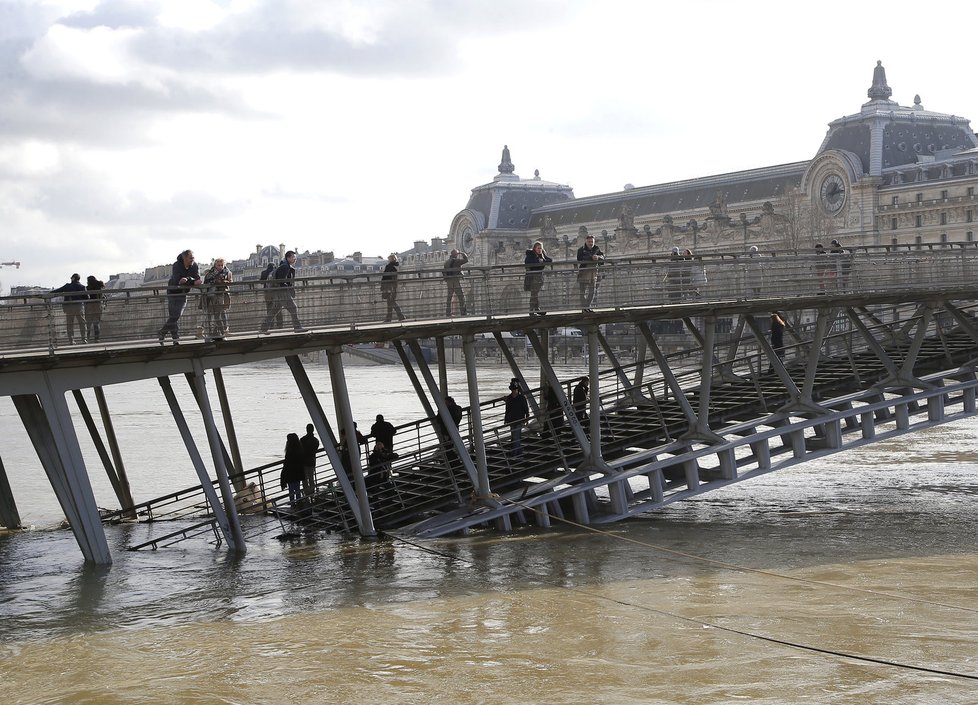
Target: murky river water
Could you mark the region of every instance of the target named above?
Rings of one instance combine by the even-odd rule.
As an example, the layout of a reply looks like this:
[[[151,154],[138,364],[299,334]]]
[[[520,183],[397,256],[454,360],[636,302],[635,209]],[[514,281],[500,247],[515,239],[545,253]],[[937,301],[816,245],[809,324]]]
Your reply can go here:
[[[929,430],[784,470],[671,507],[648,517],[591,531],[582,529],[534,530],[411,543],[392,538],[364,542],[331,537],[317,542],[258,540],[240,560],[201,541],[152,552],[125,552],[143,526],[108,527],[115,563],[108,569],[84,568],[71,532],[38,529],[0,539],[0,693],[4,703],[653,703],[975,703],[978,678],[978,445],[976,420]],[[194,475],[154,382],[106,390],[137,501],[194,483]],[[286,369],[269,366],[225,371],[243,454],[251,466],[279,456],[286,432],[301,431],[307,419]],[[7,400],[0,404],[0,448],[24,521],[41,528],[61,519],[57,505]],[[377,412],[398,424],[417,415],[413,393],[401,373],[387,368],[347,368],[356,417],[367,426]],[[506,369],[487,369],[484,383],[505,392]],[[100,503],[113,506],[107,482],[90,470]],[[332,417],[325,371],[312,376]]]

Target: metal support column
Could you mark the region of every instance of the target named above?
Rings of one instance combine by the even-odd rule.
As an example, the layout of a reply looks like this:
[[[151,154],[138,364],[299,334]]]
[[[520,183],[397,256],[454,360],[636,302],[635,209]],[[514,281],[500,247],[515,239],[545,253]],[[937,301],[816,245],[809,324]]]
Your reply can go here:
[[[2,458],[0,458],[0,525],[10,529],[16,529],[21,527],[21,521],[14,497],[9,483],[3,463]]]
[[[95,386],[94,391],[102,423],[118,480],[131,506],[132,502],[130,485],[117,438],[115,432],[104,391],[101,386]],[[136,520],[135,512],[128,517]]]
[[[243,473],[244,469],[238,444],[230,406],[221,368],[216,366],[213,371],[220,405],[232,463],[234,471],[231,476],[232,484],[236,492],[244,491],[246,485]]]
[[[167,376],[157,378],[172,415],[186,447],[191,461],[198,476],[203,493],[207,499],[221,532],[229,546],[233,545],[234,538],[229,519],[220,501],[214,488],[213,482],[209,476],[188,424],[172,387],[171,381]]]
[[[409,339],[407,343],[415,359],[416,364],[428,388],[430,396],[434,400],[439,416],[443,422],[443,426],[454,446],[473,488],[479,488],[479,482],[476,468],[472,460],[447,407],[444,396],[440,393],[428,366],[424,361],[420,346],[416,339]]]
[[[109,565],[112,561],[97,505],[63,391],[54,390],[49,378],[45,374],[45,385],[39,397],[41,412],[46,420],[46,429],[49,433],[52,447],[60,461],[52,466],[53,471],[63,476],[63,482],[69,493],[68,503],[74,508],[75,519],[67,512],[71,527],[87,562]]]
[[[686,419],[688,427],[693,428],[696,423],[696,415],[680,384],[668,364],[667,360],[655,341],[654,337],[647,323],[643,321],[638,323],[638,327],[652,352],[664,381],[671,391],[676,401],[679,405]]]
[[[357,442],[356,433],[342,361],[342,351],[340,347],[327,348],[327,355],[336,416],[340,421],[341,429],[345,429],[346,437],[346,446],[345,451],[350,457],[352,474],[361,516],[361,534],[365,536],[377,536],[371,512],[361,460],[361,453]],[[336,468],[337,474],[343,472],[342,464]],[[350,448],[357,447],[356,454],[350,453]]]
[[[746,315],[745,319],[755,337],[757,343],[764,353],[768,360],[771,367],[780,380],[791,397],[796,401],[800,399],[801,393],[787,371],[781,359],[774,350],[768,339],[760,329],[755,318],[751,315]],[[761,374],[760,369],[757,374]]]
[[[470,427],[475,455],[477,480],[477,495],[480,499],[489,497],[491,492],[482,422],[476,365],[476,354],[474,342],[474,337],[470,334],[465,334],[463,338],[463,347],[466,370],[470,412]]]
[[[339,441],[334,434],[313,387],[298,356],[286,356],[286,361],[289,366],[304,403],[322,442],[323,446],[345,498],[357,522],[358,530],[363,534],[364,528],[361,518],[362,516],[358,498],[352,484],[343,469],[342,460],[337,446]]]
[[[539,360],[541,377],[545,384],[551,388],[557,398],[559,403],[578,444],[585,455],[584,465],[590,464],[595,457],[592,442],[588,439],[576,417],[572,406],[565,395],[559,380],[550,364],[545,341],[532,330],[526,330],[526,336],[530,341]],[[591,423],[593,428],[598,415],[592,412]],[[598,387],[596,379],[590,380],[594,387]],[[596,391],[592,390],[592,399]]]
[[[229,523],[230,532],[233,541],[229,541],[229,549],[241,553],[247,552],[234,499],[234,493],[230,483],[222,442],[215,422],[206,387],[204,370],[199,358],[194,358],[192,362],[193,372],[193,382],[198,403],[201,407],[201,411],[210,450]]]
[[[439,377],[439,386],[441,393],[441,397],[450,396],[447,375],[447,365],[445,344],[444,337],[440,336],[436,339],[437,358]]]
[[[695,428],[691,429],[695,437],[703,439],[709,442],[723,442],[723,439],[712,431],[709,426],[709,417],[713,376],[714,351],[716,319],[712,316],[704,317],[704,330],[697,416]]]
[[[134,504],[128,484],[123,485],[110,457],[108,451],[94,420],[81,390],[72,390],[72,393],[106,473],[120,506],[129,518],[135,519]]]

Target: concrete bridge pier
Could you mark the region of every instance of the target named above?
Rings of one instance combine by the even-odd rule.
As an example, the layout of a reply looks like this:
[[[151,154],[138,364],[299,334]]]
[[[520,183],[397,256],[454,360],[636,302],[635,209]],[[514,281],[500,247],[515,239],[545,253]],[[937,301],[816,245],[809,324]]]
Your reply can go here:
[[[2,458],[0,458],[0,525],[10,529],[17,529],[21,527],[21,521],[14,497],[9,483],[3,463]]]
[[[86,562],[108,566],[112,560],[96,502],[63,392],[55,391],[45,374],[45,385],[40,395],[14,395],[13,401],[68,521]]]

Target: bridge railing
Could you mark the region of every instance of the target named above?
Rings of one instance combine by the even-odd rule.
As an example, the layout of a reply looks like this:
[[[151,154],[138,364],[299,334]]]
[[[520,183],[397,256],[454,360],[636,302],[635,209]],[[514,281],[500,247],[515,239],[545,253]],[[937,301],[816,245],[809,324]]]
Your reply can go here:
[[[871,293],[914,290],[923,291],[973,285],[978,274],[978,247],[901,251],[880,248],[844,254],[809,255],[803,254],[746,256],[714,255],[689,259],[627,258],[609,260],[597,267],[595,298],[589,306],[582,297],[582,274],[574,262],[555,262],[542,270],[539,307],[551,311],[632,307],[714,300],[782,299],[825,293]],[[387,315],[387,301],[381,295],[381,274],[357,274],[297,279],[294,287],[265,289],[262,282],[249,281],[231,284],[230,335],[255,335],[262,326],[291,331],[294,325],[287,311],[279,311],[285,320],[268,319],[269,307],[294,299],[302,327],[316,329],[383,324]],[[159,286],[103,292],[100,298],[83,302],[87,335],[74,334],[75,342],[87,337],[87,345],[105,345],[122,342],[155,342],[167,314],[168,288]],[[30,350],[55,350],[68,344],[68,317],[64,307],[74,305],[52,295],[7,297],[0,300],[0,353]],[[465,316],[488,317],[527,313],[533,286],[522,263],[466,269],[462,282]],[[449,288],[440,269],[400,272],[393,320],[421,321],[463,316],[462,301],[448,299]],[[180,293],[187,301],[180,323],[181,339],[210,336],[215,319],[205,290],[195,288]],[[92,322],[99,318],[101,335],[96,343]]]

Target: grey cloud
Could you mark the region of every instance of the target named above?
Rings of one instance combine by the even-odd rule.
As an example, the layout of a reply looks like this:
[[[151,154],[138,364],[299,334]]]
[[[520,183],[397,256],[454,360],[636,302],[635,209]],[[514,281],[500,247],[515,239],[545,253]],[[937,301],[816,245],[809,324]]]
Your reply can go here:
[[[98,176],[82,170],[67,170],[55,176],[36,180],[31,186],[18,182],[19,201],[25,209],[39,211],[52,223],[92,226],[110,228],[119,226],[134,227],[180,227],[187,224],[203,224],[239,215],[248,209],[246,200],[224,201],[202,191],[179,191],[166,199],[151,199],[145,193],[135,190],[123,193],[104,187]]]

